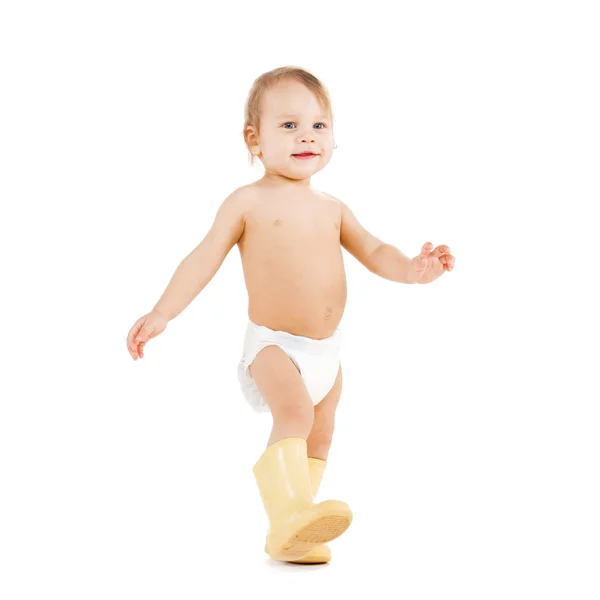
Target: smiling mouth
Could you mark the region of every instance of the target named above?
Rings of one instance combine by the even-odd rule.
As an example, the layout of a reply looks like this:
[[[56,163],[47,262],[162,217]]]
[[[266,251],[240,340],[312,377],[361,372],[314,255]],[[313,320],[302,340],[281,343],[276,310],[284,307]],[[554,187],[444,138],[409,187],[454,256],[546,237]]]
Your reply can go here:
[[[299,158],[313,158],[311,157],[317,156],[317,154],[311,153],[301,153],[299,154],[293,154],[292,156]]]

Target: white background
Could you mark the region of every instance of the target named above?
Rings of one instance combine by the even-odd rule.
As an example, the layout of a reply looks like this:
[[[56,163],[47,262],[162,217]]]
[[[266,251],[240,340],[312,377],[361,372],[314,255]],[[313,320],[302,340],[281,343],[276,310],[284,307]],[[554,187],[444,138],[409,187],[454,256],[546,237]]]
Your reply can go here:
[[[0,446],[0,597],[6,600],[367,597],[421,599],[597,599],[600,593],[598,314],[599,88],[599,21],[591,2],[248,2],[8,2],[0,10],[0,160],[2,311]],[[318,499],[344,499],[354,510],[353,526],[331,545],[333,562],[316,568],[276,563],[262,553],[267,520],[251,470],[268,440],[272,418],[254,413],[242,397],[236,376],[247,318],[247,299],[237,247],[199,297],[146,347],[146,358],[133,362],[124,342],[131,325],[154,306],[180,261],[203,239],[222,200],[234,189],[262,177],[262,166],[249,167],[241,133],[245,98],[257,75],[283,65],[304,66],[331,90],[337,147],[331,163],[311,180],[314,186],[345,200],[368,230],[413,257],[425,242],[450,245],[457,267],[429,286],[406,286],[376,277],[344,251],[350,294],[342,323],[344,383],[328,465]]]

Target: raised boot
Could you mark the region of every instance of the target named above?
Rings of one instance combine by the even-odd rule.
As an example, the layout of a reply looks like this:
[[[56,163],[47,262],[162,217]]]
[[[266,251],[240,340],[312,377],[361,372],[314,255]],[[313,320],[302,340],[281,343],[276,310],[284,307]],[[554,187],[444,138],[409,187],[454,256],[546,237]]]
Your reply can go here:
[[[340,536],[349,526],[352,520],[352,512],[346,503],[334,499],[314,504],[308,462],[306,441],[302,438],[286,438],[268,446],[254,466],[253,471],[269,521],[269,530],[267,541],[270,557],[280,560],[289,561],[301,558],[319,546]]]
[[[288,562],[307,564],[322,564],[331,561],[331,552],[328,544],[322,544],[317,546],[307,554],[300,558],[287,561]],[[313,496],[313,501],[317,494],[323,475],[326,465],[326,461],[318,458],[308,457],[308,462],[311,485],[311,489]],[[265,552],[269,555],[268,542],[265,545]]]

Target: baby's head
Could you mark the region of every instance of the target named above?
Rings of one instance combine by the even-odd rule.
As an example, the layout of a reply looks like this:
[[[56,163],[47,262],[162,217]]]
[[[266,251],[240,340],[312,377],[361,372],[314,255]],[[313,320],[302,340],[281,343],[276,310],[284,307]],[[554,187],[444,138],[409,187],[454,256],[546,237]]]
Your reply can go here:
[[[316,77],[304,69],[289,66],[275,69],[263,74],[254,81],[246,103],[243,136],[250,155],[250,165],[254,164],[255,157],[259,157],[267,171],[277,173],[291,179],[305,179],[324,168],[331,158],[334,146],[331,103],[327,89]],[[296,158],[293,154],[311,152],[317,155],[308,159]]]

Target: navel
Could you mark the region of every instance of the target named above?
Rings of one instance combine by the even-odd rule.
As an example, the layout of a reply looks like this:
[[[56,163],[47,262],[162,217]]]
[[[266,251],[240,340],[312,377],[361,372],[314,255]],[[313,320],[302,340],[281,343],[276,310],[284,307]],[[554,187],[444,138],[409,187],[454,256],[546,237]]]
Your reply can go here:
[[[275,222],[276,227],[277,226],[281,225],[281,219],[277,219]]]
[[[330,317],[332,313],[331,309],[329,308],[327,308],[325,313],[325,317],[326,319]]]

